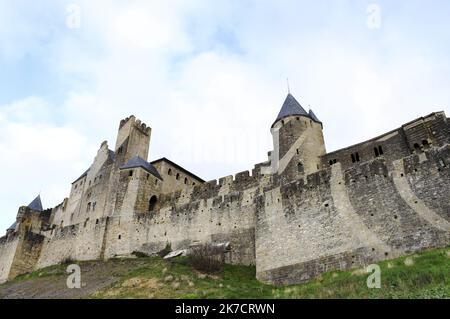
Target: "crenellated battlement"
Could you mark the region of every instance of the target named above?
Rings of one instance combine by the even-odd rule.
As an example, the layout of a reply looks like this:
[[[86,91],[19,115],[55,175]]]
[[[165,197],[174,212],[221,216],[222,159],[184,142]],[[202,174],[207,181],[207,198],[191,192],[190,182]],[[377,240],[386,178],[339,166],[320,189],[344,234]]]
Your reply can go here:
[[[115,148],[110,150],[106,141],[102,142],[93,163],[72,185],[70,196],[52,210],[43,210],[39,195],[30,205],[19,208],[16,222],[0,240],[0,283],[24,272],[56,264],[68,259],[77,260],[107,259],[139,252],[150,255],[157,254],[169,244],[175,250],[209,242],[230,242],[231,251],[225,257],[228,263],[257,265],[257,279],[274,284],[290,284],[305,281],[326,271],[359,267],[385,259],[433,247],[450,245],[450,184],[450,127],[448,119],[443,112],[432,113],[375,138],[337,151],[326,153],[322,130],[322,123],[312,111],[307,111],[289,94],[271,130],[275,148],[268,152],[268,161],[255,164],[253,169],[206,181],[164,157],[152,162],[147,161],[152,128],[132,115],[120,121]]]

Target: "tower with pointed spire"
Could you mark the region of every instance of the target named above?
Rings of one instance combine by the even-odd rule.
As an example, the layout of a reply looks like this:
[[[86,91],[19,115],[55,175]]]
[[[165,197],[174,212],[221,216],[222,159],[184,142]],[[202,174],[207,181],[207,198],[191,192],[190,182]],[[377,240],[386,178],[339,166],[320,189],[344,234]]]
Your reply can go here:
[[[279,113],[271,128],[274,150],[272,151],[270,160],[271,164],[270,169],[265,168],[263,173],[268,173],[282,175],[291,178],[295,178],[302,177],[320,170],[321,161],[320,157],[325,154],[325,147],[321,122],[312,110],[306,111],[290,92],[288,94]]]
[[[401,127],[370,140],[329,153],[325,152],[322,123],[312,110],[305,110],[290,91],[271,127],[274,146],[268,161],[257,163],[251,171],[245,171],[206,182],[201,178],[165,157],[148,162],[148,155],[151,129],[132,115],[120,122],[115,149],[110,151],[107,141],[103,141],[90,166],[72,183],[69,195],[57,206],[44,210],[39,195],[29,205],[20,207],[14,224],[8,228],[7,235],[0,238],[0,284],[18,275],[70,260],[89,260],[130,257],[139,253],[154,255],[167,251],[168,246],[177,252],[166,257],[175,256],[204,244],[225,248],[224,258],[226,262],[256,266],[256,279],[273,284],[292,284],[305,281],[326,271],[359,267],[388,258],[436,247],[447,247],[450,243],[450,223],[448,212],[450,161],[450,119],[441,111],[405,124]]]

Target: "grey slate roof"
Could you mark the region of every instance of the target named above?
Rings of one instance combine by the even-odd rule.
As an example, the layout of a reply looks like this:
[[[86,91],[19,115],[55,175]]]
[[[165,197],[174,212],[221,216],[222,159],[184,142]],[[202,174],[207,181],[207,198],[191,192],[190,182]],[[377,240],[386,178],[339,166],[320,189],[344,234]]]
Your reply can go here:
[[[107,150],[109,151],[108,154],[109,159],[114,160],[115,158],[115,152],[111,150]]]
[[[320,123],[322,123],[317,117],[311,109],[309,112],[309,114],[310,118],[314,121]]]
[[[43,209],[41,199],[39,194],[28,206],[31,209],[37,211],[43,211]]]
[[[15,231],[16,230],[17,222],[14,222],[7,230],[8,231],[12,231],[10,230]]]
[[[88,169],[79,177],[73,182],[71,183],[73,184],[75,183],[86,176],[87,176],[88,172],[89,172],[90,168]]]
[[[274,124],[278,121],[288,116],[295,115],[301,115],[310,117],[309,116],[309,115],[296,99],[289,93],[286,98],[278,115],[274,123]]]
[[[112,161],[114,161],[115,157],[115,152],[111,150],[108,150],[108,159]],[[89,167],[86,171],[73,182],[71,183],[73,184],[77,182],[81,179],[85,177],[85,175],[86,177],[90,169]]]
[[[161,180],[163,180],[163,179],[158,172],[154,166],[138,156],[134,156],[136,157],[131,158],[128,162],[120,167],[120,169],[127,169],[141,167],[143,168],[153,175]]]

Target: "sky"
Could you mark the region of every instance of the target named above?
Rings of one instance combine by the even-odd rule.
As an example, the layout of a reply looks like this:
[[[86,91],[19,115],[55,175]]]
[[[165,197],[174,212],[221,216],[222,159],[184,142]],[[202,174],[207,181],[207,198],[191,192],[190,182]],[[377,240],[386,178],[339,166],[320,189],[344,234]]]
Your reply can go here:
[[[403,1],[325,0],[312,1],[222,0],[108,1],[0,0],[0,165],[1,169],[0,198],[0,235],[13,223],[19,206],[28,204],[40,193],[45,209],[57,205],[69,194],[70,184],[89,167],[103,140],[113,149],[120,120],[133,114],[152,128],[149,160],[166,157],[205,179],[210,180],[252,169],[253,165],[267,160],[267,152],[272,149],[270,129],[288,92],[287,77],[291,92],[305,109],[312,109],[324,125],[324,135],[327,151],[333,151],[382,134],[416,118],[438,111],[450,112],[450,2],[446,0],[423,1],[415,0]]]

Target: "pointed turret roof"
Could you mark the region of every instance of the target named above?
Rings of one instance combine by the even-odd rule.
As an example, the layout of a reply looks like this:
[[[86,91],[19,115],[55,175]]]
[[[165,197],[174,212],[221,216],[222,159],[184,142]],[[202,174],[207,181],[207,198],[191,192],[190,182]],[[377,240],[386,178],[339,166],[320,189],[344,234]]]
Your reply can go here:
[[[43,209],[41,199],[39,194],[28,206],[31,209],[37,211],[43,211]]]
[[[125,164],[120,167],[120,169],[128,169],[132,168],[141,167],[143,168],[156,177],[162,180],[164,180],[162,178],[154,166],[146,161],[142,158],[136,155],[136,156],[132,158]]]
[[[274,123],[274,124],[278,121],[288,116],[295,115],[299,115],[308,116],[309,118],[309,114],[306,111],[294,97],[291,93],[289,93],[286,98],[278,115]]]
[[[322,123],[317,117],[312,110],[309,110],[309,115],[312,120],[319,123]]]

